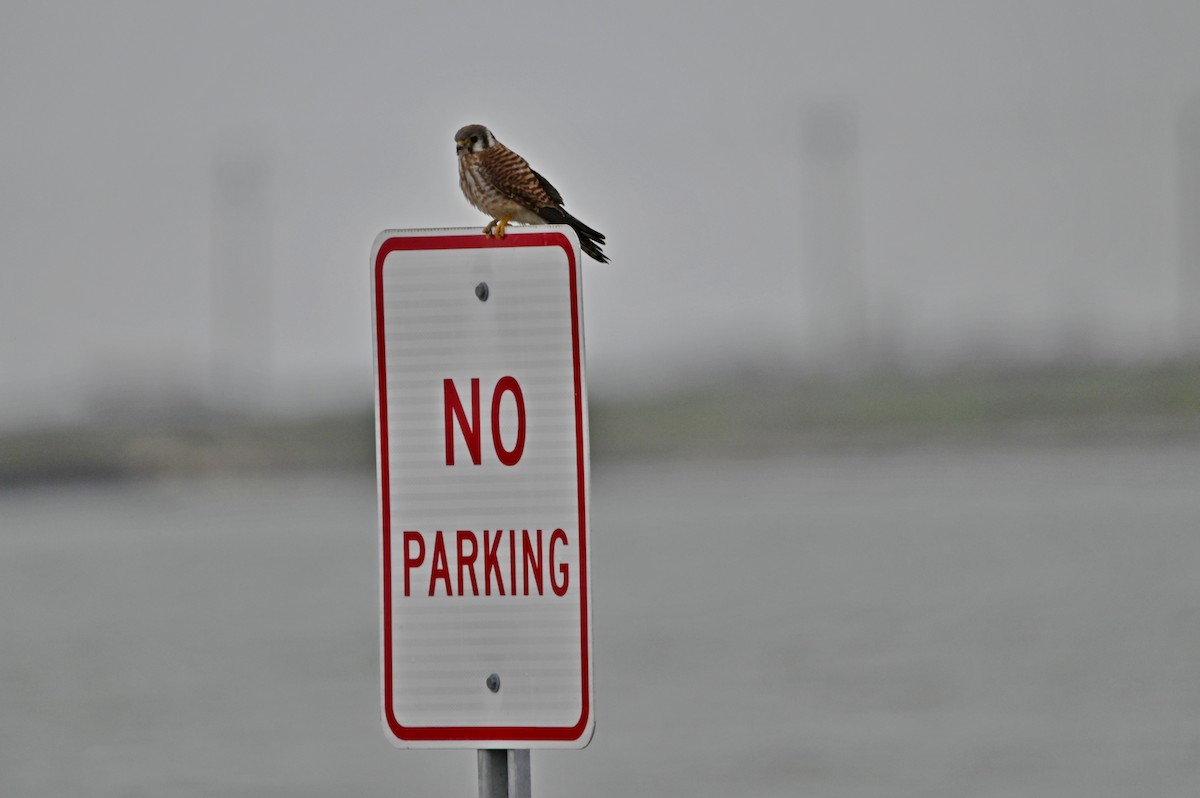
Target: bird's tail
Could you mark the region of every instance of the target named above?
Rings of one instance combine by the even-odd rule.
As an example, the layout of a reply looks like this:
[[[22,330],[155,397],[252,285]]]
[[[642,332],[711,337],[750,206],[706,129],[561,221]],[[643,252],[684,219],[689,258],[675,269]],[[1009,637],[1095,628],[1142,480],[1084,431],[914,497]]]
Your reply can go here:
[[[599,262],[604,263],[610,262],[608,258],[602,251],[601,247],[605,242],[605,235],[589,227],[561,208],[555,207],[546,207],[537,210],[537,214],[549,224],[566,224],[573,228],[579,238],[582,251]]]

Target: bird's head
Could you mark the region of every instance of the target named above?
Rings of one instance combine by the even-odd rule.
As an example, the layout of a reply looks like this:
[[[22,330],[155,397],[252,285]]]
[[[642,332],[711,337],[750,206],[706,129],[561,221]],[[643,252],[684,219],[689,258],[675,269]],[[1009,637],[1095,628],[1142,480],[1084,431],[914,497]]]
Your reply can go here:
[[[475,153],[484,151],[497,143],[493,135],[484,125],[472,124],[461,128],[455,135],[457,155],[461,156],[467,153]]]

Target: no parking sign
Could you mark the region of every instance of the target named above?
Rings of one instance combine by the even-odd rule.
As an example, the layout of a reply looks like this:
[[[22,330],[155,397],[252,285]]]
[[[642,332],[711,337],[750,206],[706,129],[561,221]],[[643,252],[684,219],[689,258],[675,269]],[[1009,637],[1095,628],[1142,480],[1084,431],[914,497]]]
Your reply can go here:
[[[588,745],[593,731],[588,540],[590,479],[579,244],[570,227],[510,228],[505,239],[489,239],[474,229],[385,231],[375,242],[372,263],[381,557],[383,716],[385,729],[396,746],[448,748],[578,748]]]

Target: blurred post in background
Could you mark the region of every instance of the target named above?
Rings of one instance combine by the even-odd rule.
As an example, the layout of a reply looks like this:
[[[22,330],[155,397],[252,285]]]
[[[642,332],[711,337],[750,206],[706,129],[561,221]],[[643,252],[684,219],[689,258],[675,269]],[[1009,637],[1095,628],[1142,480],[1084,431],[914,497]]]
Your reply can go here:
[[[1179,114],[1178,132],[1179,182],[1179,272],[1178,315],[1180,355],[1189,359],[1200,358],[1200,91],[1183,100]]]

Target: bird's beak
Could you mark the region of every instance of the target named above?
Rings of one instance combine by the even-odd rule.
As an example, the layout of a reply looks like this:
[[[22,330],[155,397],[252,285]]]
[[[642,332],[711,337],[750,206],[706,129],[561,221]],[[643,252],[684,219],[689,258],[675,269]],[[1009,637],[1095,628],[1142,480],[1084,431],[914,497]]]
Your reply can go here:
[[[458,149],[465,149],[467,146],[467,139],[460,139],[456,141]]]

